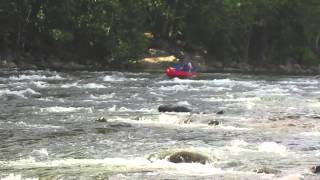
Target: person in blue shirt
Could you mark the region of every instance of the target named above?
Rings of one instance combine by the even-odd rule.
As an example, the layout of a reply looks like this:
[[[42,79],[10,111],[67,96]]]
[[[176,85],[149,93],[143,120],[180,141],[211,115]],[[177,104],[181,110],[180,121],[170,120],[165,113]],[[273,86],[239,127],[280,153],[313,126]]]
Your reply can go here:
[[[181,69],[182,71],[191,72],[193,69],[193,67],[189,56],[187,55],[185,55],[184,60],[183,58]]]

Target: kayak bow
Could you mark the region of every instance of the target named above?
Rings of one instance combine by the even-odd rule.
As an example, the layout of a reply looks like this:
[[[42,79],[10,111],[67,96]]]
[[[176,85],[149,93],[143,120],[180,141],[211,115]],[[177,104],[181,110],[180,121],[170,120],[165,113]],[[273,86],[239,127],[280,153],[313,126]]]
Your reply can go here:
[[[196,77],[197,75],[197,73],[195,72],[190,72],[178,70],[177,69],[173,67],[170,67],[166,69],[166,75],[170,78],[178,77],[179,78],[187,78]]]

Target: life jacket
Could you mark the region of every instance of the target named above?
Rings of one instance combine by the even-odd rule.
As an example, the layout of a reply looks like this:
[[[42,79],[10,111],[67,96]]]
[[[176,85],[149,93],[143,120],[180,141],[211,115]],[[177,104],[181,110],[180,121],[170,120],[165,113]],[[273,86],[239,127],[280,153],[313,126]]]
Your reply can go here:
[[[191,71],[192,70],[192,66],[191,62],[187,62],[189,63],[184,63],[182,67],[182,70],[185,71]]]

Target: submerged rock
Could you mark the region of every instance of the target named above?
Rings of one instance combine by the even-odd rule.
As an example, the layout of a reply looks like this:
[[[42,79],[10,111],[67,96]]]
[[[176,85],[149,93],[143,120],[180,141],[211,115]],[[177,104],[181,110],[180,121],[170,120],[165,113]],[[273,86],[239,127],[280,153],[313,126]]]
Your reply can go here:
[[[215,113],[218,115],[221,115],[225,113],[223,112],[225,111],[221,110]]]
[[[314,173],[320,173],[320,165],[316,165],[318,166],[314,166],[310,168],[311,172]]]
[[[219,121],[215,120],[210,120],[208,123],[208,125],[212,125],[216,126],[220,124]]]
[[[209,161],[209,158],[206,156],[198,153],[185,151],[179,151],[181,152],[176,152],[169,156],[168,160],[171,162],[176,163],[199,163],[204,164]]]
[[[132,125],[128,123],[122,122],[119,122],[115,123],[109,124],[110,127],[116,128],[120,128],[125,127],[125,128],[132,127]]]
[[[281,172],[281,171],[274,169],[273,169],[266,167],[260,167],[262,168],[258,168],[253,171],[257,173],[274,174],[277,174]]]
[[[189,118],[182,121],[183,124],[188,124],[192,123],[192,119]]]
[[[192,111],[188,108],[183,106],[169,105],[161,105],[158,107],[158,111],[161,112],[190,112]]]
[[[100,117],[94,121],[98,122],[107,122],[107,120],[103,117]]]
[[[110,128],[106,128],[102,127],[104,128],[95,128],[97,134],[105,134],[114,133],[118,131],[119,131],[119,130],[112,128],[108,127]]]

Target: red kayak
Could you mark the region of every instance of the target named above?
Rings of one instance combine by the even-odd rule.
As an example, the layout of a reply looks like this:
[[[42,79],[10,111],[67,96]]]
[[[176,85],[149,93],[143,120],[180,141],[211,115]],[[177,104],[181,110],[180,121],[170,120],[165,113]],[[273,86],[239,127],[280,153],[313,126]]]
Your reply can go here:
[[[197,75],[197,73],[195,72],[190,72],[178,70],[177,69],[173,67],[170,67],[166,69],[166,75],[170,78],[178,77],[179,78],[189,78],[196,77]]]

